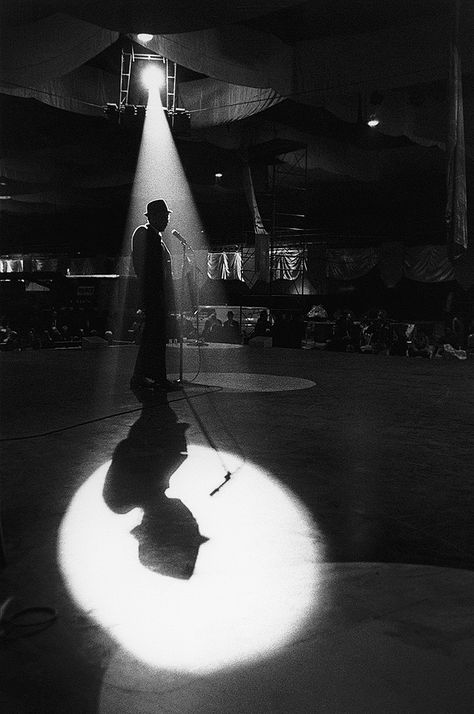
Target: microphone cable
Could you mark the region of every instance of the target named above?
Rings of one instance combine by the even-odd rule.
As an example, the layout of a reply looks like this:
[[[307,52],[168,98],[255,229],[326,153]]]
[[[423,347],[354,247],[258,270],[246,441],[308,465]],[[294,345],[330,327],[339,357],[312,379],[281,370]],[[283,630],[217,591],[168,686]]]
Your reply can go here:
[[[0,443],[20,441],[38,438],[42,438],[67,431],[84,426],[114,418],[142,411],[143,403],[140,406],[94,418],[42,432],[17,436],[0,438]],[[173,398],[168,404],[186,400],[189,404],[189,400],[200,397],[210,392],[215,392],[222,391],[223,387],[212,387],[198,394],[188,395]],[[161,406],[158,402],[155,406]],[[153,406],[151,402],[149,406]]]

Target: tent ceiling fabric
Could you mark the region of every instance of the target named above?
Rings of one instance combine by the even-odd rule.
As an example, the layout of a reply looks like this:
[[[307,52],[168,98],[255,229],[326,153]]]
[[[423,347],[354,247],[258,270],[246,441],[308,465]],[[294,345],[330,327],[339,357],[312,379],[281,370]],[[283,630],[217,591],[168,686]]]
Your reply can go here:
[[[363,32],[306,39],[290,45],[269,33],[238,24],[187,33],[159,35],[149,44],[158,52],[181,64],[215,79],[256,87],[271,87],[283,96],[291,96],[310,103],[319,102],[327,96],[409,86],[447,77],[449,43],[451,38],[449,17],[441,16],[432,18],[422,18],[402,27],[385,29],[374,32]],[[464,12],[460,47],[465,73],[474,72],[474,47],[472,41],[474,25],[474,8],[471,4]]]
[[[148,32],[152,34],[190,31],[214,26],[218,24],[240,22],[285,8],[300,4],[298,0],[235,0],[228,2],[221,0],[162,0],[138,0],[103,0],[99,2],[88,0],[3,0],[3,17],[10,26],[15,26],[60,12],[66,13],[72,16],[114,31],[124,33]]]
[[[13,85],[28,85],[62,76],[83,64],[92,57],[98,54],[117,39],[118,34],[60,13],[17,28],[12,33],[4,31],[2,35],[2,61],[0,67],[0,80]]]
[[[379,131],[395,136],[405,135],[417,143],[442,146],[445,138],[445,91],[453,3],[449,0],[395,0],[354,2],[346,0],[317,0],[306,2],[248,0],[231,4],[208,0],[197,4],[192,0],[172,2],[105,2],[7,0],[0,9],[4,20],[0,92],[38,99],[65,110],[100,115],[104,104],[117,101],[117,76],[92,65],[91,60],[116,42],[119,30],[130,34],[137,30],[159,31],[148,47],[183,66],[208,77],[195,82],[183,82],[180,90],[196,128],[228,123],[262,111],[286,96],[301,104],[324,107],[345,122],[357,122],[359,95],[367,102],[375,89],[383,96],[383,103],[376,109],[384,116]],[[474,4],[465,2],[462,7],[460,46],[465,82],[464,90],[466,111],[474,107],[474,59]],[[472,122],[465,122],[467,152],[472,155],[474,142]],[[123,17],[120,23],[105,18]],[[161,21],[161,29],[153,24]]]

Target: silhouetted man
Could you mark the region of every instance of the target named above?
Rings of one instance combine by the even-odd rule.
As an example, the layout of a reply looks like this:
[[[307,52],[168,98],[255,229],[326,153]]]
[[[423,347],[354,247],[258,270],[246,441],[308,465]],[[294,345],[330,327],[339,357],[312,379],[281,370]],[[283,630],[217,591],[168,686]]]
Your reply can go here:
[[[179,387],[166,379],[166,349],[169,312],[174,312],[174,296],[171,267],[171,255],[162,238],[162,231],[168,226],[170,211],[163,199],[151,201],[147,206],[147,224],[137,227],[132,236],[132,256],[133,266],[139,282],[139,308],[144,311],[145,321],[133,375],[130,384],[132,389],[150,388],[170,391]]]

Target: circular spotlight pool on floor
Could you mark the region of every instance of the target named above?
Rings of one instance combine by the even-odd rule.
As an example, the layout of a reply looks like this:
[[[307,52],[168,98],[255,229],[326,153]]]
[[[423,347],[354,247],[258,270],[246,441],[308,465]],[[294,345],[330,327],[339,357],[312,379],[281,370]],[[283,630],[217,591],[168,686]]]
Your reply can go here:
[[[313,381],[306,379],[281,375],[243,373],[235,372],[231,373],[215,372],[206,373],[202,371],[196,379],[196,384],[220,387],[226,391],[270,392],[287,391],[307,389],[317,386]],[[184,374],[184,380],[191,380],[195,374]]]
[[[159,573],[140,563],[137,533],[144,518],[143,509],[134,507],[127,512],[112,512],[104,501],[104,485],[110,462],[100,467],[77,491],[62,522],[59,535],[58,554],[61,570],[74,599],[83,610],[134,656],[152,666],[183,671],[206,673],[275,653],[282,646],[295,639],[317,605],[319,563],[323,560],[320,539],[311,517],[304,505],[282,484],[249,462],[243,464],[232,454],[219,454],[206,447],[189,445],[187,458],[172,476],[165,497],[178,500],[192,513],[199,529],[199,545],[193,573],[189,579],[180,579]],[[226,480],[222,465],[222,456],[232,476]],[[209,495],[222,481],[225,485],[213,496]]]

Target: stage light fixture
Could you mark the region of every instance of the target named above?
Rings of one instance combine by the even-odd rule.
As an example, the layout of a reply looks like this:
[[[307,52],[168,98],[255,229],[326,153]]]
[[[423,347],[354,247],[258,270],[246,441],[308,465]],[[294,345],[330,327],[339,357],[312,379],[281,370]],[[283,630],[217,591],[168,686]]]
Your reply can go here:
[[[164,74],[161,68],[154,63],[149,63],[143,68],[141,76],[141,80],[144,86],[149,90],[160,88],[164,86]]]
[[[122,112],[125,118],[132,118],[136,116],[136,106],[127,104],[122,107]]]
[[[372,128],[378,126],[380,122],[380,121],[375,114],[371,114],[368,119],[367,124],[368,126]]]
[[[145,44],[149,42],[153,39],[153,35],[152,34],[144,33],[140,33],[138,34],[137,35],[137,40],[141,43],[145,43]]]
[[[189,112],[182,108],[177,108],[176,110],[172,111],[165,110],[165,112],[169,126],[174,134],[186,134],[189,132],[191,124],[191,116]]]
[[[119,109],[118,110],[118,105],[114,103],[107,103],[105,107],[104,108],[104,112],[108,118],[115,119],[118,117]]]

